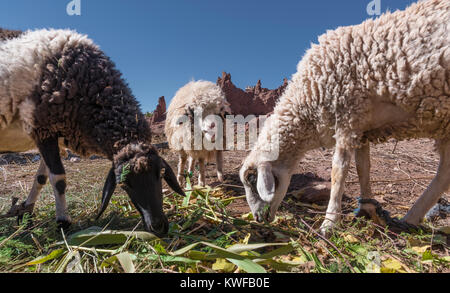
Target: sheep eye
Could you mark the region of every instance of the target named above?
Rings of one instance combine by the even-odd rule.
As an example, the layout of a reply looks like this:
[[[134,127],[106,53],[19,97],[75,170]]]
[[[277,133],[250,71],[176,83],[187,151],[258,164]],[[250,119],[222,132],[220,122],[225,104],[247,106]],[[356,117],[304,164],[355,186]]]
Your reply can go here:
[[[251,174],[248,178],[249,183],[252,185],[256,185],[257,181],[257,180],[256,176],[252,174],[252,176]]]
[[[245,178],[248,183],[253,186],[256,186],[257,182],[257,171],[252,169],[249,169],[246,174]]]

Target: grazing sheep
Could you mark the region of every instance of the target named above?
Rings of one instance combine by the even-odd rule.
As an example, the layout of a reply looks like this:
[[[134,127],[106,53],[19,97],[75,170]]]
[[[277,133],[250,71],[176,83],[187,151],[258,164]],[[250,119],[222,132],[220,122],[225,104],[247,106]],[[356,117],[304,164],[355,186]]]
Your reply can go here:
[[[86,157],[93,154],[102,155],[113,162],[103,190],[101,214],[106,208],[117,184],[126,190],[132,201],[141,214],[146,230],[154,232],[158,235],[164,235],[168,230],[168,222],[163,212],[162,201],[161,176],[178,193],[183,193],[170,167],[150,144],[151,130],[139,108],[138,103],[112,61],[89,39],[85,36],[69,30],[44,30],[13,33],[2,30],[0,45],[0,152],[17,152],[24,151],[37,147],[42,155],[42,160],[29,196],[18,215],[32,211],[41,189],[49,177],[54,191],[56,202],[56,218],[61,227],[66,228],[70,223],[70,219],[66,212],[66,203],[65,199],[66,181],[64,168],[60,158],[59,145],[62,143],[75,153]]]
[[[431,138],[435,140],[441,159],[437,175],[428,188],[403,219],[404,223],[418,225],[428,211],[448,188],[450,182],[450,1],[430,0],[414,4],[405,10],[385,14],[374,20],[367,20],[360,25],[339,28],[319,37],[319,45],[313,45],[298,65],[298,71],[293,77],[275,109],[274,115],[267,120],[256,145],[244,162],[239,176],[244,184],[249,205],[258,220],[272,220],[288,188],[292,174],[305,152],[320,147],[335,147],[332,169],[331,197],[322,229],[323,234],[334,226],[340,217],[342,196],[351,158],[354,151],[361,189],[361,214],[367,213],[375,220],[383,222],[376,213],[376,205],[372,199],[369,175],[370,164],[369,143],[381,143],[390,138],[401,140],[419,138]],[[272,160],[266,159],[265,142],[274,137],[279,139],[279,158]]]
[[[223,126],[225,116],[229,114],[231,110],[223,92],[220,87],[213,83],[206,81],[193,81],[179,89],[168,108],[165,128],[165,132],[169,143],[169,148],[179,151],[178,177],[178,181],[181,185],[184,177],[184,167],[189,156],[189,162],[188,173],[193,172],[195,163],[198,159],[199,167],[199,185],[205,186],[205,162],[211,161],[215,158],[216,162],[218,180],[223,182],[223,149],[206,148],[203,144],[203,136],[206,143],[224,145]],[[199,139],[200,145],[194,145],[195,138],[193,137],[196,133],[200,134]]]

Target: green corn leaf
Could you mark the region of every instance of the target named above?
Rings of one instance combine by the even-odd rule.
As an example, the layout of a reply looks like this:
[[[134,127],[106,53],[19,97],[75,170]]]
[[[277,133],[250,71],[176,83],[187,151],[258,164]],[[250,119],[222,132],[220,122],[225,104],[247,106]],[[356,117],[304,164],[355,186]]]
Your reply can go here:
[[[249,259],[228,259],[227,257],[227,260],[239,267],[242,270],[248,273],[266,273],[266,270],[260,265],[256,263]]]
[[[126,164],[122,167],[122,171],[120,177],[120,183],[122,183],[126,181],[127,175],[131,172],[130,170],[130,166],[128,162],[127,164]]]
[[[188,207],[189,205],[190,199],[193,192],[192,190],[192,186],[190,181],[190,177],[186,177],[186,189],[191,191],[189,191],[185,192],[185,197],[182,204],[182,207]]]
[[[32,261],[27,263],[26,265],[30,266],[33,265],[42,264],[51,260],[57,259],[58,258],[63,255],[66,250],[64,249],[58,249],[51,252],[51,253],[46,256],[42,256]]]
[[[221,257],[222,258],[230,258],[241,259],[245,259],[245,257],[222,248],[210,243],[204,242],[197,242],[180,249],[174,252],[172,252],[172,255],[177,256],[184,255],[184,254],[200,245],[202,245],[207,246],[212,248],[216,251],[217,255]]]
[[[266,265],[273,269],[274,269],[278,272],[289,272],[293,269],[291,268],[297,267],[301,264],[297,263],[293,263],[276,261],[271,259],[255,259],[254,262],[259,264],[262,265]]]
[[[124,272],[127,273],[134,273],[136,272],[135,267],[133,263],[133,258],[135,259],[136,257],[127,252],[123,252],[125,253],[118,254],[111,257],[107,259],[101,264],[101,268],[107,267],[114,264],[118,262],[121,266]]]
[[[137,231],[138,232],[122,231],[110,231],[112,230],[101,231],[101,228],[97,227],[91,227],[91,228],[78,232],[72,235],[68,239],[68,245],[79,246],[79,245],[88,246],[111,245],[119,245],[123,244],[131,237],[145,241],[149,241],[154,240],[159,238],[152,233]]]
[[[78,251],[70,251],[66,253],[64,257],[59,263],[56,268],[55,272],[58,273],[64,273],[65,270],[68,264],[78,253]]]
[[[287,243],[260,243],[258,244],[236,244],[231,246],[227,248],[227,252],[228,251],[236,253],[241,253],[246,251],[250,251],[262,248],[276,246],[289,246],[289,244]]]
[[[201,261],[193,259],[184,257],[180,257],[168,255],[149,255],[151,256],[146,256],[147,259],[155,261],[161,260],[164,263],[178,263],[193,264],[198,263]]]

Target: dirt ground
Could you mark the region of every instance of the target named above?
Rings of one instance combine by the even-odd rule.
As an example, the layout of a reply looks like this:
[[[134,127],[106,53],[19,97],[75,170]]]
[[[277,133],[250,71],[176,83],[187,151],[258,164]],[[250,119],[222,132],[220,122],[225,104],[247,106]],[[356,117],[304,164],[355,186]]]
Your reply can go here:
[[[391,141],[385,144],[371,146],[371,168],[372,189],[375,197],[392,216],[402,217],[420,196],[435,174],[440,159],[433,149],[434,141],[426,140],[416,140],[399,142]],[[35,151],[20,156],[0,155],[0,212],[5,212],[10,205],[10,201],[13,196],[25,199],[27,194],[31,187],[34,175],[39,163]],[[292,195],[297,190],[319,183],[329,187],[331,168],[332,150],[316,150],[308,153],[299,164],[291,182],[287,197],[280,210],[293,210],[288,203],[289,199],[295,200]],[[64,161],[68,177],[68,189],[78,193],[87,194],[92,193],[85,182],[95,182],[95,192],[99,192],[111,162],[101,159],[91,160],[83,159],[79,162]],[[225,152],[224,161],[225,187],[236,192],[236,196],[245,195],[238,174],[240,166],[246,154],[245,151]],[[353,162],[347,181],[343,209],[343,213],[351,213],[357,206],[356,199],[359,195],[359,185],[355,167]],[[228,208],[231,214],[241,214],[250,212],[245,199],[235,200]],[[168,149],[160,149],[161,154],[176,171],[177,155]],[[213,186],[217,185],[214,165],[210,163],[207,167],[207,183]],[[450,218],[436,220],[435,226],[449,226]],[[160,143],[165,141],[164,136],[154,136],[154,143]],[[43,200],[47,202],[53,200],[48,194]],[[450,200],[449,193],[445,193],[444,199]],[[326,201],[318,204],[325,206]]]
[[[430,140],[415,140],[399,142],[391,141],[385,144],[373,145],[371,149],[371,171],[372,189],[374,196],[392,216],[402,218],[427,187],[436,173],[439,162],[439,157],[434,150],[434,142]],[[331,180],[331,163],[333,150],[325,150],[319,149],[310,152],[301,160],[292,179],[288,192],[287,200],[295,191],[319,184],[329,187]],[[224,161],[225,184],[242,186],[238,175],[241,163],[247,154],[243,151],[236,152],[225,152]],[[357,199],[360,195],[358,179],[355,165],[353,160],[346,182],[346,190],[344,196],[343,213],[351,213],[357,206]],[[250,212],[247,202],[243,199],[233,203],[230,209],[237,214]],[[207,182],[212,185],[217,184],[215,174],[215,166],[211,164],[207,168]],[[167,150],[166,153],[172,166],[176,167],[177,156]],[[438,226],[449,226],[450,218],[437,220],[434,224]],[[242,188],[231,188],[240,194],[245,194]],[[446,193],[443,197],[446,201],[450,200],[450,193]],[[290,207],[285,201],[281,208],[287,209]],[[316,204],[326,205],[326,202],[318,200]]]

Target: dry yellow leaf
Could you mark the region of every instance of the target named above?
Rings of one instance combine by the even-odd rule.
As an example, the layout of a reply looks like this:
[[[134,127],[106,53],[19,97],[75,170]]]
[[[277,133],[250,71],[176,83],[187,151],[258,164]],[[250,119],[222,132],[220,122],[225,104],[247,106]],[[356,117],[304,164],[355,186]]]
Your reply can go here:
[[[343,237],[343,238],[346,242],[353,243],[358,243],[359,241],[356,237],[350,234],[345,234]]]
[[[248,233],[242,242],[244,244],[248,244],[249,241],[251,236],[251,233]]]
[[[219,258],[219,259],[215,260],[217,261],[212,265],[212,269],[216,271],[222,271],[220,272],[230,273],[234,270],[236,266],[233,264],[224,259]]]
[[[254,220],[253,214],[251,212],[249,213],[243,214],[241,217],[242,219],[250,221]]]
[[[399,261],[395,259],[391,258],[388,259],[382,262],[382,266],[380,270],[382,274],[383,273],[407,273],[403,264]]]
[[[411,248],[412,250],[420,255],[421,255],[425,252],[431,248],[430,244],[425,246],[415,246]]]

